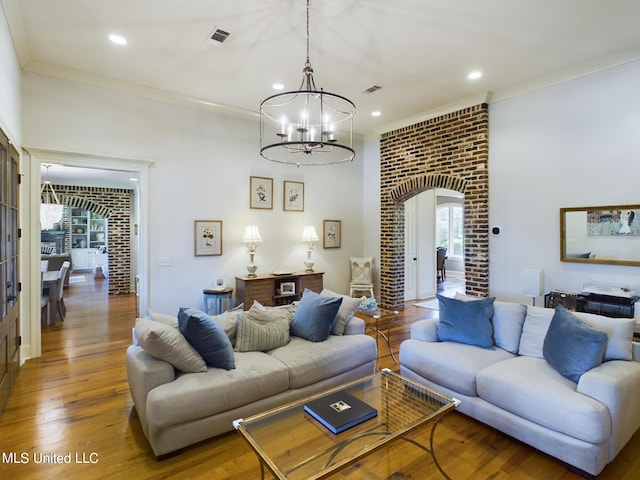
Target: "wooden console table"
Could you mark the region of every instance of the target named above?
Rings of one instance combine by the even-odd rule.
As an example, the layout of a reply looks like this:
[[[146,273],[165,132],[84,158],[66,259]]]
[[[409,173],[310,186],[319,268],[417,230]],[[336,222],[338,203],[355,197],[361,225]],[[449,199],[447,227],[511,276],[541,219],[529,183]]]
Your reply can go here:
[[[236,277],[236,301],[244,304],[244,309],[247,310],[253,305],[254,299],[265,306],[272,306],[285,305],[300,300],[305,287],[320,294],[323,288],[323,272],[304,272],[279,275],[272,274],[259,276],[254,278],[250,278],[246,276],[240,277]]]

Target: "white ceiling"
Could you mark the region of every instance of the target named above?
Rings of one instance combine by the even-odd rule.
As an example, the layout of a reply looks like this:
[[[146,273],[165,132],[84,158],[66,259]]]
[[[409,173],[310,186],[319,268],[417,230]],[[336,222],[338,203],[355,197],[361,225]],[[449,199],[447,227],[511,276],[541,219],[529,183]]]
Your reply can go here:
[[[418,118],[454,105],[477,103],[487,98],[498,99],[640,57],[640,0],[311,0],[311,59],[317,86],[351,99],[358,107],[353,126],[358,133],[381,132],[409,118]],[[270,85],[281,81],[289,91],[300,85],[305,58],[305,0],[1,0],[22,69],[170,99],[232,110],[242,114],[255,115],[262,99],[274,93]],[[215,44],[207,39],[215,26],[232,33],[224,44]],[[107,35],[113,32],[126,36],[128,43],[124,48],[108,42]],[[470,82],[466,77],[472,69],[484,72],[481,79]],[[374,84],[383,87],[371,95],[363,92]],[[380,110],[381,117],[370,117],[373,110]]]

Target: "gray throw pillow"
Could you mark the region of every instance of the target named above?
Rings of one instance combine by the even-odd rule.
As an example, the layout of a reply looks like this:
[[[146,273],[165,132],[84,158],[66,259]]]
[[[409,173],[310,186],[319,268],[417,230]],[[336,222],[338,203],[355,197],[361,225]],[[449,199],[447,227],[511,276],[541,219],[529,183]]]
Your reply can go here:
[[[176,328],[154,320],[138,318],[135,322],[135,336],[139,344],[148,354],[172,364],[177,369],[185,373],[206,372],[207,368],[204,360],[181,333]]]
[[[286,345],[289,341],[290,337],[289,328],[289,321],[286,319],[279,319],[264,323],[259,323],[252,320],[247,317],[238,318],[235,351],[241,352],[254,351],[268,351]]]
[[[353,315],[359,307],[362,301],[362,298],[355,298],[345,295],[339,294],[327,289],[323,289],[321,293],[322,296],[333,297],[338,297],[342,298],[342,302],[337,314],[335,322],[331,332],[331,334],[340,336],[344,334],[346,326]]]

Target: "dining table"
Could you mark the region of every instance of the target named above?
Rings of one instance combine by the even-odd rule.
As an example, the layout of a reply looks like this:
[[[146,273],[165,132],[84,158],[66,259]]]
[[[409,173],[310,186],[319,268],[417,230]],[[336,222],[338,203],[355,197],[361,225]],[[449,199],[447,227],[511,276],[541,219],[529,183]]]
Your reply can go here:
[[[42,281],[43,295],[48,291],[50,315],[50,323],[55,324],[62,320],[59,314],[57,288],[59,271],[47,271],[42,273]]]

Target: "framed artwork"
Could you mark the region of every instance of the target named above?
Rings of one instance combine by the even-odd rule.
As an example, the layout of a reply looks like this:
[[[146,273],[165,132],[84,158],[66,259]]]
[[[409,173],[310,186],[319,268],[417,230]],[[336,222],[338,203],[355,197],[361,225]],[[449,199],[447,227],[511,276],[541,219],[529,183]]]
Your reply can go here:
[[[588,236],[622,237],[625,236],[640,236],[640,210],[629,208],[622,208],[618,209],[587,210],[587,228]]]
[[[283,209],[286,211],[297,211],[301,212],[304,211],[304,182],[288,181],[284,181],[283,196]]]
[[[273,209],[273,179],[264,177],[250,176],[250,208],[255,209]]]
[[[282,282],[280,285],[280,291],[282,295],[294,295],[295,293],[295,282]]]
[[[341,248],[341,220],[323,220],[323,248],[327,249],[330,248]]]
[[[218,220],[194,220],[194,256],[213,256],[222,255],[222,221]]]

